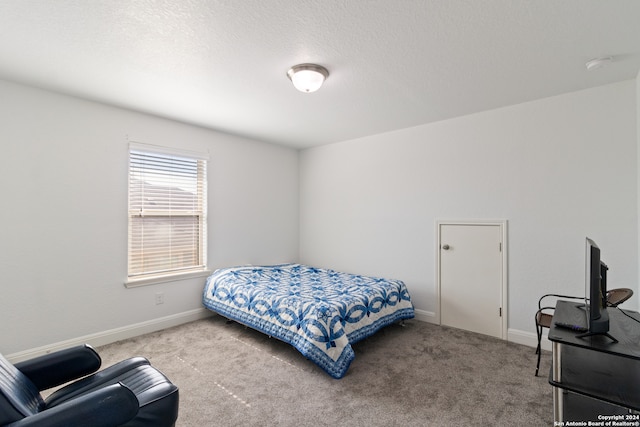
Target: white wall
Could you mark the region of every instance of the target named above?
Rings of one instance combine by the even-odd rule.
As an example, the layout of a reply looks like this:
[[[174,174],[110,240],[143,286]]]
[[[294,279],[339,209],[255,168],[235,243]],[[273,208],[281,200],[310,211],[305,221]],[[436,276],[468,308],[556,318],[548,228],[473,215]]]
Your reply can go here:
[[[435,223],[438,219],[508,219],[509,330],[534,334],[533,318],[538,297],[550,291],[584,295],[584,238],[589,235],[597,242],[609,267],[610,286],[638,288],[638,197],[635,81],[619,83],[435,123],[301,151],[300,159],[300,262],[405,280],[417,309],[426,314],[436,312]]]
[[[435,312],[435,220],[440,219],[507,219],[509,223],[509,329],[533,334],[532,316],[538,295],[550,291],[583,293],[583,241],[586,234],[597,240],[610,267],[610,283],[638,290],[638,133],[640,92],[634,80],[431,124],[298,152],[289,149],[19,85],[0,81],[0,186],[2,197],[0,244],[1,297],[0,302],[0,352],[9,354],[199,311],[203,278],[130,289],[122,286],[126,275],[127,135],[131,140],[210,151],[209,196],[209,263],[211,268],[246,263],[268,264],[298,260],[305,263],[406,280],[418,309],[425,313]],[[165,292],[165,305],[155,305],[155,292]],[[585,185],[590,176],[595,186]]]
[[[2,295],[0,299],[0,352],[9,354],[94,334],[201,310],[201,294],[204,277],[126,290],[123,284],[127,273],[127,171],[128,163],[127,136],[136,141],[210,152],[209,181],[209,267],[214,268],[245,263],[275,263],[296,261],[298,253],[298,151],[211,131],[159,118],[0,81],[0,177],[2,208],[0,212],[0,265]],[[155,292],[165,292],[165,304],[155,305]]]

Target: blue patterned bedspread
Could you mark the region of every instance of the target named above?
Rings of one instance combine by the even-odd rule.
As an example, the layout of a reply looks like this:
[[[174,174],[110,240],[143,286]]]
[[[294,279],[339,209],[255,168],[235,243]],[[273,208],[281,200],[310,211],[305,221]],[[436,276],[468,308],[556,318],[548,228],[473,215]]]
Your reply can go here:
[[[370,336],[380,329],[397,321],[414,317],[414,309],[405,284],[401,281],[356,275],[297,264],[287,264],[274,266],[249,266],[220,269],[207,278],[203,296],[203,304],[209,309],[290,344],[334,378],[343,378],[355,356],[351,344]]]

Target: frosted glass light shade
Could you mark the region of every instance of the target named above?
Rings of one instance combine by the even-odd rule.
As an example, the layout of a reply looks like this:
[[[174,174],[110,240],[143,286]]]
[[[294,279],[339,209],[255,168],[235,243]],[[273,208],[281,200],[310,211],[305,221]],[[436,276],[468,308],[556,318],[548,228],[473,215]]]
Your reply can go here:
[[[291,68],[287,73],[295,88],[302,92],[309,93],[317,91],[322,85],[329,74],[328,70],[321,66],[314,64],[300,64]]]

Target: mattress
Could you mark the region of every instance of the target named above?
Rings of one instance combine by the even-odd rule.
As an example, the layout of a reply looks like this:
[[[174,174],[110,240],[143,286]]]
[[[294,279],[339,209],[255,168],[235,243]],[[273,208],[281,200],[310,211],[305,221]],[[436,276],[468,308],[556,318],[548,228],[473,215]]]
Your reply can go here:
[[[203,305],[212,311],[288,343],[334,378],[343,378],[355,356],[352,344],[373,334],[382,328],[396,322],[414,317],[414,310],[408,290],[402,281],[357,275],[298,264],[285,264],[270,266],[245,266],[219,269],[207,278],[203,293]]]

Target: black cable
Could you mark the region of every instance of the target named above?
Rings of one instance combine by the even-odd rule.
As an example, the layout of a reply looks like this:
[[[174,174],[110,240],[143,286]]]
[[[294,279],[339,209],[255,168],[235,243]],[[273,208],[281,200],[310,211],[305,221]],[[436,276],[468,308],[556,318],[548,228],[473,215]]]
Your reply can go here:
[[[616,308],[623,314],[633,320],[639,323],[640,323],[640,320],[630,315],[620,308],[621,307],[616,306],[615,308]]]

